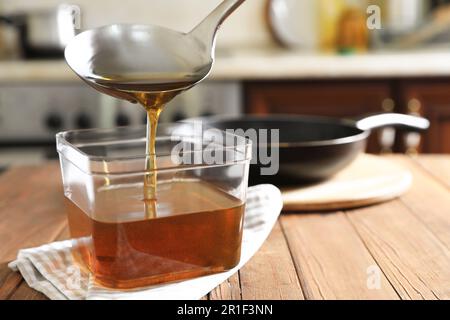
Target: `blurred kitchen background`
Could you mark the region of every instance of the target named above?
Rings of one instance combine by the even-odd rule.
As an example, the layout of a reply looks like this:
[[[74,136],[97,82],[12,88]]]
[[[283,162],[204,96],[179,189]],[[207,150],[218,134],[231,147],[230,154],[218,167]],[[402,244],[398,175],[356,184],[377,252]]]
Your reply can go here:
[[[207,82],[180,96],[163,113],[163,121],[175,121],[189,117],[218,114],[266,114],[285,113],[343,117],[356,117],[375,112],[397,112],[424,116],[432,122],[432,128],[424,134],[397,132],[389,127],[375,134],[369,146],[369,153],[450,153],[450,0],[248,0],[226,23],[219,34],[217,60],[212,74]],[[214,8],[221,0],[72,0],[0,0],[0,167],[16,164],[34,164],[56,156],[54,136],[56,132],[69,129],[144,124],[145,115],[139,107],[101,95],[85,85],[69,70],[63,59],[62,47],[73,35],[83,30],[111,23],[133,23],[156,24],[187,32]],[[82,30],[73,30],[78,23]],[[79,9],[64,4],[78,5]]]

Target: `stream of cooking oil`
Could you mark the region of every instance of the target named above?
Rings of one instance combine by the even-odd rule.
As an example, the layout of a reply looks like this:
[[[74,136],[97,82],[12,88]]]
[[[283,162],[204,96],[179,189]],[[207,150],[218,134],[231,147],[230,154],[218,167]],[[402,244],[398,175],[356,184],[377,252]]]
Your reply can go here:
[[[130,98],[141,105],[147,111],[147,131],[146,152],[144,186],[143,190],[146,218],[156,218],[157,186],[156,140],[157,128],[160,115],[166,105],[170,101],[183,91],[187,90],[201,80],[202,76],[194,74],[174,73],[168,74],[138,74],[114,76],[93,79],[94,83],[102,88],[104,92],[129,100]]]

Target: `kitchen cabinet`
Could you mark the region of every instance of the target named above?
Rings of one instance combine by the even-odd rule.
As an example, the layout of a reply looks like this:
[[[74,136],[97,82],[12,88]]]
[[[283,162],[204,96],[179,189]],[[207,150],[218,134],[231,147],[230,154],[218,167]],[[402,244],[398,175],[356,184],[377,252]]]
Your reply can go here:
[[[320,115],[340,117],[345,117],[360,116],[368,112],[378,112],[382,110],[382,106],[384,101],[392,98],[391,88],[388,83],[380,82],[373,82],[363,83],[356,81],[318,81],[314,82],[258,82],[246,84],[246,104],[248,113],[266,114],[273,113],[298,113],[312,115]]]
[[[246,83],[245,88],[245,98],[246,112],[252,114],[294,114],[327,116],[343,118],[355,118],[372,113],[394,110],[394,106],[393,85],[386,81],[362,81],[354,80],[342,81],[338,80],[332,81],[318,81],[259,82]],[[386,136],[390,132],[379,132],[371,137],[368,147],[368,152],[378,153],[386,149],[390,149],[394,143],[393,139],[389,142]],[[381,141],[385,141],[384,146],[381,146]]]
[[[413,80],[402,83],[400,89],[402,110],[406,113],[420,115],[425,117],[431,121],[431,128],[423,135],[423,140],[418,150],[425,153],[450,153],[450,80],[432,79],[427,81],[423,80]],[[414,151],[415,137],[405,134],[403,138],[401,151]]]
[[[356,117],[377,112],[398,112],[423,116],[430,120],[431,124],[430,130],[422,134],[401,132],[396,132],[391,129],[378,130],[371,138],[367,151],[373,153],[382,153],[391,151],[405,153],[450,153],[450,79],[446,78],[430,79],[386,79],[372,80],[360,79],[338,80],[293,81],[272,82],[268,81],[247,82],[244,87],[246,112],[250,114],[292,114],[313,115],[337,117]]]

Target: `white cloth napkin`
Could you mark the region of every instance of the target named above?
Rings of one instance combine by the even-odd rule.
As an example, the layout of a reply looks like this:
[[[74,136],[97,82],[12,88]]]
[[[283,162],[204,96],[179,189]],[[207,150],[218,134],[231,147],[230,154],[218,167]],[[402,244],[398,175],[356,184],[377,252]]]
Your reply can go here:
[[[70,251],[71,247],[71,240],[57,242],[35,248],[20,250],[17,259],[9,264],[10,269],[20,272],[29,286],[41,292],[51,299],[61,300],[66,299],[74,300],[87,299],[125,299],[148,300],[193,300],[200,299],[243,267],[258,250],[267,238],[278,218],[282,208],[281,192],[275,187],[268,184],[249,188],[245,215],[241,259],[237,267],[227,272],[175,283],[160,285],[132,291],[120,291],[108,289],[98,286],[91,280],[89,274],[82,271],[74,264]]]

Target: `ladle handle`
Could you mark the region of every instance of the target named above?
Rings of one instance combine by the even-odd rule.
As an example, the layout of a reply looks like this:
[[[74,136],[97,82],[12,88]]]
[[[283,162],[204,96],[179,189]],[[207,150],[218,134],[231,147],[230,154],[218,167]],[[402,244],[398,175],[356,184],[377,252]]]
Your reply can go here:
[[[395,127],[404,128],[410,131],[422,131],[427,130],[430,126],[430,122],[426,119],[422,117],[415,116],[395,113],[383,113],[369,116],[359,120],[356,123],[357,128],[364,131],[369,130],[390,126]]]
[[[212,49],[214,45],[217,32],[221,25],[245,0],[226,0],[221,3],[199,24],[192,30],[189,34],[195,37],[200,41],[204,43],[210,47],[207,49]]]

